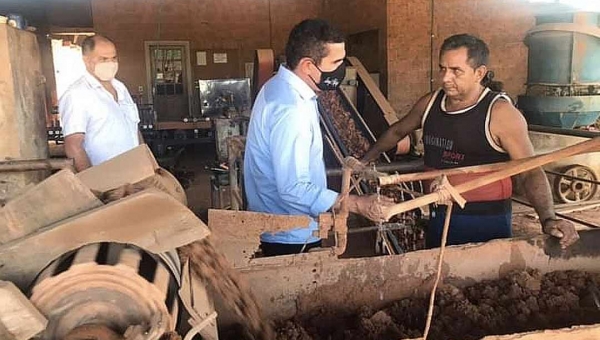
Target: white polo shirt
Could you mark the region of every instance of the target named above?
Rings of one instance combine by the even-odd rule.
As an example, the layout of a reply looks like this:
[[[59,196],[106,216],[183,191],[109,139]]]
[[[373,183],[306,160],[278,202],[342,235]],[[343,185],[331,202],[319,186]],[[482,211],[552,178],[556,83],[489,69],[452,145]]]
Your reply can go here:
[[[79,133],[85,133],[84,148],[93,167],[139,145],[138,130],[139,116],[137,108],[126,87],[123,83],[113,78],[111,82],[117,93],[117,102],[95,77],[86,72],[83,76],[70,86],[60,99],[59,104],[59,110],[64,137],[72,134]]]

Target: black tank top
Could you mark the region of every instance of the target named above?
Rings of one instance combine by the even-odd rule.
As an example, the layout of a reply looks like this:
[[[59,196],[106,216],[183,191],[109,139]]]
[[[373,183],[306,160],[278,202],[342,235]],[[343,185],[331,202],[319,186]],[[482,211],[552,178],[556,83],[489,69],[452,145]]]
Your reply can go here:
[[[486,88],[475,105],[465,109],[449,113],[445,109],[445,94],[442,89],[438,90],[430,102],[424,115],[422,124],[423,128],[424,162],[426,167],[436,169],[444,169],[509,161],[509,155],[492,139],[489,127],[491,108],[498,99],[503,98],[511,102],[510,98],[506,94],[494,92]]]

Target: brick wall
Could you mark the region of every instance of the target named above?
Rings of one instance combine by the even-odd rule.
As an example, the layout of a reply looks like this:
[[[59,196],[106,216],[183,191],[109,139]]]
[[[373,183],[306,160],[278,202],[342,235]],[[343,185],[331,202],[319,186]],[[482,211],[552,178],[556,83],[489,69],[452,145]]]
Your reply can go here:
[[[387,60],[387,23],[386,19],[387,11],[386,0],[322,0],[322,16],[338,28],[348,35],[375,30],[379,30],[379,60],[380,82],[382,90],[386,93],[387,83],[387,69],[388,65]]]
[[[431,53],[430,37],[431,27],[431,0],[406,1],[402,0],[388,0],[387,36],[388,44],[388,97],[400,115],[406,114],[418,98],[430,90],[429,75],[432,61],[434,68],[434,79],[437,74],[439,47],[446,37],[459,33],[469,33],[477,35],[487,42],[491,51],[490,68],[496,73],[496,79],[503,81],[508,92],[513,98],[523,92],[527,74],[527,48],[522,42],[526,32],[535,25],[535,20],[530,5],[521,0],[435,0],[433,12],[433,53]],[[440,83],[434,82],[433,87],[437,87]]]
[[[507,91],[514,97],[522,92],[527,70],[527,48],[522,42],[526,31],[534,26],[534,18],[530,7],[523,0],[435,0],[433,11],[433,54],[430,43],[432,9],[430,0],[176,0],[164,0],[159,35],[158,20],[161,0],[91,0],[95,30],[116,40],[121,60],[120,76],[133,91],[146,84],[143,42],[149,40],[185,40],[190,42],[193,62],[196,50],[227,51],[232,61],[229,65],[193,67],[193,79],[243,76],[245,62],[251,62],[255,48],[273,48],[276,54],[282,53],[290,28],[304,18],[323,17],[348,34],[379,30],[379,56],[382,88],[400,115],[407,113],[413,103],[430,89],[429,75],[433,61],[434,77],[437,73],[438,49],[444,38],[455,33],[467,32],[477,34],[489,43],[492,52],[491,65],[499,80],[505,81]]]
[[[144,48],[144,41],[169,40],[189,41],[194,79],[203,79],[237,77],[244,76],[244,63],[253,61],[253,50],[260,48],[274,48],[277,54],[282,51],[291,27],[301,19],[319,16],[322,0],[165,0],[91,0],[95,32],[106,35],[116,41],[120,60],[120,69],[118,77],[123,80],[132,92],[136,92],[139,85],[146,87],[146,76]],[[227,65],[210,64],[210,52],[228,52],[230,61]],[[209,63],[207,67],[195,66],[195,51],[209,51]]]

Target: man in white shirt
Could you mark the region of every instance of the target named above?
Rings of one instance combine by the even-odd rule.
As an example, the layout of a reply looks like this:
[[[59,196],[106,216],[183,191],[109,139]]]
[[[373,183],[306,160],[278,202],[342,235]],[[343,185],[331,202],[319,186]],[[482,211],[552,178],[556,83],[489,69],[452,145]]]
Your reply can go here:
[[[114,78],[118,69],[117,53],[114,43],[106,37],[95,35],[84,40],[82,44],[83,61],[86,67],[86,73],[68,88],[59,101],[59,109],[65,142],[65,150],[67,157],[73,159],[76,170],[80,171],[108,160],[139,145],[142,140],[138,129],[139,117],[137,108],[125,85]]]

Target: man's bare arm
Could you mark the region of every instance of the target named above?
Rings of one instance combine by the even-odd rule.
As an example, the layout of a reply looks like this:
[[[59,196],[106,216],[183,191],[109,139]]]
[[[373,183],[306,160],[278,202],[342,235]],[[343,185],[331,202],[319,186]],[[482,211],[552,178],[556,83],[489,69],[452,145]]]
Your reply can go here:
[[[363,163],[367,163],[376,160],[380,154],[389,150],[396,146],[399,141],[415,130],[421,127],[421,121],[422,119],[428,104],[431,99],[433,94],[429,93],[418,100],[407,116],[392,125],[378,140],[375,145],[373,145],[361,160]]]
[[[92,166],[88,156],[83,147],[84,137],[85,139],[85,134],[81,133],[75,133],[65,137],[65,151],[67,158],[73,159],[76,172],[80,172]]]
[[[578,235],[571,223],[556,218],[551,190],[546,176],[540,167],[517,176],[517,181],[523,185],[527,198],[537,213],[544,232],[562,239],[560,242],[564,249],[578,240]],[[519,159],[534,156],[534,149],[528,135],[527,123],[521,113],[513,105],[501,99],[493,107],[490,124],[490,131],[495,141],[510,155],[511,159]]]

